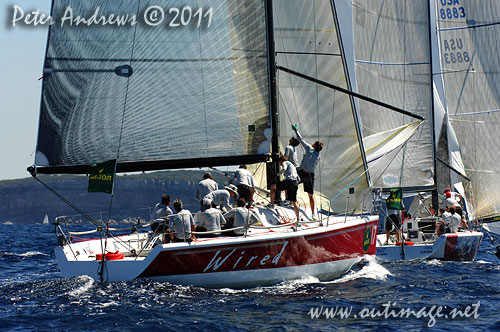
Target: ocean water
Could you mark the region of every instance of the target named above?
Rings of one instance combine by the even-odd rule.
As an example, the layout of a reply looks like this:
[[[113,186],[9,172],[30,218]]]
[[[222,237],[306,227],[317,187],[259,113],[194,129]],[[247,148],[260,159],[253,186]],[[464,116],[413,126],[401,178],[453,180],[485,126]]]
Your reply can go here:
[[[487,331],[500,330],[500,262],[493,254],[491,242],[485,237],[475,262],[441,262],[436,260],[413,262],[397,262],[381,263],[371,256],[336,281],[321,282],[311,277],[282,283],[271,287],[261,287],[239,290],[179,286],[145,280],[102,284],[87,277],[65,279],[60,276],[53,252],[56,242],[52,225],[0,225],[0,331],[244,331],[459,331]],[[408,316],[400,310],[413,311]]]

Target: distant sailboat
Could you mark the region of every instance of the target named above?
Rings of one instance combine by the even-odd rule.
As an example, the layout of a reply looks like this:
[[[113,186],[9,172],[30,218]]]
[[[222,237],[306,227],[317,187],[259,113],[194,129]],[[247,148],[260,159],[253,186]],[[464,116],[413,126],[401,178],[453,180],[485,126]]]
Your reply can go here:
[[[445,89],[447,115],[459,142],[462,161],[470,182],[466,182],[465,191],[469,203],[467,207],[472,219],[484,225],[484,229],[496,238],[500,238],[500,164],[498,160],[498,135],[500,129],[500,60],[498,56],[500,49],[500,4],[497,0],[488,2],[465,0],[454,2],[438,2],[437,11],[438,31],[442,69],[441,74]],[[457,174],[452,173],[452,184],[463,180]]]
[[[355,85],[360,93],[370,96],[376,96],[386,103],[408,110],[423,117],[427,121],[412,127],[415,120],[407,116],[381,109],[374,105],[362,102],[358,105],[365,148],[378,145],[368,143],[375,137],[390,139],[403,128],[412,129],[412,135],[408,141],[394,148],[384,156],[386,162],[379,162],[379,156],[368,157],[368,170],[372,187],[385,189],[402,188],[406,194],[432,193],[435,198],[434,210],[437,206],[437,190],[442,186],[441,179],[436,173],[437,168],[437,140],[434,136],[435,121],[434,84],[432,73],[433,66],[432,57],[431,20],[434,1],[422,0],[418,1],[382,0],[354,0],[352,4],[353,16],[353,44],[355,76]],[[380,234],[377,249],[377,258],[390,260],[397,259],[433,258],[448,260],[472,260],[475,256],[483,235],[479,232],[446,234],[436,239],[433,235],[435,227],[436,218],[417,218],[404,222],[402,228],[409,241],[397,244],[391,243],[384,246],[386,234]],[[431,213],[428,209],[416,217],[429,217]],[[371,150],[365,149],[368,156]],[[418,204],[419,198],[413,199]]]
[[[47,214],[46,214],[43,220],[42,224],[49,224],[49,219]]]

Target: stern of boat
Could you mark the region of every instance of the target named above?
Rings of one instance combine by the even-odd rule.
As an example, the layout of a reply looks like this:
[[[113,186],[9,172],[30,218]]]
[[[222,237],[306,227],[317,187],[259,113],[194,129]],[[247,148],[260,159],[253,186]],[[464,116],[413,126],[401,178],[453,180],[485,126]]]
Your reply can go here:
[[[461,232],[441,235],[434,243],[434,253],[429,257],[432,259],[438,259],[446,261],[473,261],[479,249],[483,236],[483,232],[471,231]]]

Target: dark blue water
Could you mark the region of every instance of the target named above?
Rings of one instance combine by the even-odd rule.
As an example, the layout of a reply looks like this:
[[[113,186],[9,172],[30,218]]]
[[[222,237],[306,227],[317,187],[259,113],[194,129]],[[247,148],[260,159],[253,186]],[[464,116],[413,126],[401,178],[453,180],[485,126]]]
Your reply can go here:
[[[380,263],[371,258],[338,280],[331,282],[320,282],[312,278],[266,287],[243,290],[221,289],[216,290],[197,287],[185,287],[143,280],[105,284],[83,277],[64,279],[59,274],[53,251],[55,239],[51,225],[0,225],[0,331],[239,331],[363,331],[367,330],[388,331],[419,331],[424,330],[447,331],[479,331],[500,330],[500,265],[489,240],[484,239],[475,262],[441,262],[437,261]],[[433,327],[429,329],[430,317],[369,318],[370,310],[382,312],[387,307],[399,311],[406,308],[415,311],[434,306],[444,306]],[[327,319],[324,310],[337,307],[343,310],[353,307],[349,318],[341,319],[338,314]],[[471,318],[443,317],[454,308],[463,310],[474,304],[467,313]],[[324,306],[319,318],[311,319],[310,309]],[[476,319],[473,311],[477,306]]]

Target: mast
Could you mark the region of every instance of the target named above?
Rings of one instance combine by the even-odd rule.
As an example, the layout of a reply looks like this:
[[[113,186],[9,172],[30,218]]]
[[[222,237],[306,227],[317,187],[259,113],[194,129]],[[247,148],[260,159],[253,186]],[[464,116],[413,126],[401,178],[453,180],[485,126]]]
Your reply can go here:
[[[276,82],[276,70],[275,47],[274,33],[273,10],[273,4],[272,0],[266,0],[266,19],[268,63],[269,79],[269,96],[271,119],[272,134],[271,147],[271,169],[275,176],[279,171],[279,152],[278,127],[279,123],[278,116],[278,108]]]
[[[430,77],[430,101],[431,113],[432,143],[433,149],[432,147],[433,160],[434,176],[433,174],[435,187],[432,191],[432,207],[437,215],[439,208],[438,194],[437,190],[438,186],[437,179],[436,141],[435,115],[434,104],[433,73],[432,40],[431,9],[433,2],[432,0],[427,3],[428,5],[428,27],[429,55]]]

